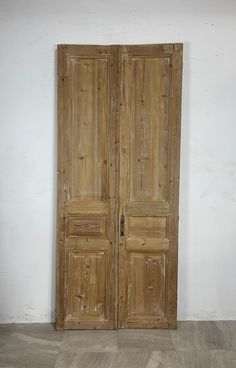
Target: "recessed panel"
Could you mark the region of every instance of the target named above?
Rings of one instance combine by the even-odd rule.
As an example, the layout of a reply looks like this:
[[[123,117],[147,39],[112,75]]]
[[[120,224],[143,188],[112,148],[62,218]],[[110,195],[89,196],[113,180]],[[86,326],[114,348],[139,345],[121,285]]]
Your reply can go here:
[[[130,237],[126,239],[126,247],[127,251],[132,252],[138,251],[145,252],[145,251],[149,252],[164,251],[162,250],[168,251],[169,249],[169,241],[167,238],[163,238],[139,237]]]
[[[67,231],[67,236],[78,237],[105,237],[106,223],[106,217],[104,216],[90,216],[86,217],[74,216],[70,216],[68,220]]]
[[[130,134],[131,153],[130,162],[131,169],[130,178],[130,197],[131,201],[140,201],[144,202],[151,201],[156,201],[162,199],[166,199],[167,193],[167,161],[168,139],[168,115],[169,93],[169,58],[155,58],[133,57],[130,62],[129,66],[132,79],[132,84],[130,84],[130,90],[129,116],[131,129]]]
[[[68,135],[70,138],[70,144],[68,145],[69,161],[69,191],[70,199],[82,199],[86,198],[93,199],[106,199],[108,187],[107,179],[107,140],[107,119],[109,111],[108,66],[108,59],[90,58],[69,58],[69,77],[68,84],[70,99],[68,102]]]
[[[92,253],[88,253],[70,252],[68,256],[68,270],[67,279],[68,307],[66,319],[78,319],[83,320],[98,319],[105,319],[106,288],[105,278],[106,268],[106,257],[104,252]]]
[[[128,319],[129,321],[142,319],[143,320],[151,319],[153,321],[164,318],[165,312],[165,284],[166,280],[165,275],[165,253],[152,254],[138,253],[129,253],[128,266],[129,267],[128,274]]]
[[[129,235],[132,236],[141,236],[150,237],[165,238],[166,236],[166,217],[137,216],[138,217],[130,217],[129,220]]]

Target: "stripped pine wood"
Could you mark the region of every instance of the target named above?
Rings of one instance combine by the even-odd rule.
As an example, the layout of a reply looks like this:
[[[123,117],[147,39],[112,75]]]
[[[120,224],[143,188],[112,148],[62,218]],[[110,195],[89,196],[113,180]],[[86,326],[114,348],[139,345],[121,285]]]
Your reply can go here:
[[[129,233],[131,236],[136,234],[137,235],[141,235],[143,234],[148,237],[154,237],[156,236],[161,238],[166,237],[166,224],[167,220],[166,217],[160,217],[162,216],[156,217],[147,216],[131,217],[130,215],[129,220]]]
[[[119,244],[119,328],[176,328],[177,264],[178,220],[179,143],[180,139],[180,128],[182,49],[181,43],[172,45],[130,46],[122,46],[121,51],[122,60],[121,65],[120,114],[120,174],[119,191],[120,205],[119,209],[123,229]]]
[[[114,147],[116,143],[115,131],[116,125],[117,47],[93,47],[60,45],[58,49],[59,94],[58,159],[60,182],[58,193],[58,274],[57,281],[58,285],[57,328],[116,328],[117,321],[116,298],[117,259],[116,253],[117,235],[114,226],[117,216],[116,169],[116,156]]]
[[[180,133],[182,44],[158,45],[104,46],[58,45],[58,164],[57,307],[57,328],[75,329],[112,328],[175,328],[176,322],[178,231],[179,151],[180,143]]]

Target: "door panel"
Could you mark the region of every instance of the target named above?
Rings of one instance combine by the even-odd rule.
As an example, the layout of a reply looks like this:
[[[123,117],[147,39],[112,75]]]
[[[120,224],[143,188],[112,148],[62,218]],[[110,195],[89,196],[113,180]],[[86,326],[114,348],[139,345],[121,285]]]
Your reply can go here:
[[[133,57],[128,60],[127,69],[128,77],[134,82],[128,86],[128,98],[130,102],[129,111],[130,136],[130,178],[129,185],[131,201],[140,201],[144,202],[155,201],[166,198],[166,178],[167,156],[168,132],[168,114],[169,74],[169,58],[157,58]]]
[[[119,243],[119,327],[138,328],[176,327],[177,266],[178,194],[179,156],[179,127],[182,45],[166,45],[162,46],[123,46],[121,52],[122,63],[121,72],[120,113],[120,185],[119,189],[120,207],[120,216],[124,217],[125,229]]]
[[[176,322],[177,273],[178,205],[180,122],[182,45],[178,44],[162,45],[116,46],[78,46],[64,45],[58,46],[58,150],[57,285],[57,328],[73,329],[122,328],[175,328]]]
[[[145,323],[152,323],[155,318],[161,319],[164,318],[165,308],[165,285],[166,257],[164,252],[151,254],[153,253],[138,252],[140,253],[128,252],[128,307],[128,318],[130,325],[133,321],[134,325],[138,323],[145,326]]]
[[[103,200],[107,200],[108,178],[107,164],[108,160],[107,137],[107,122],[109,100],[108,81],[108,68],[109,58],[81,58],[72,55],[69,59],[68,88],[68,95],[71,96],[69,103],[68,115],[69,123],[67,127],[70,140],[70,144],[68,144],[68,159],[70,163],[69,170],[69,197],[72,199],[86,198]]]
[[[72,320],[80,321],[82,324],[85,320],[85,324],[89,320],[97,321],[98,318],[104,320],[106,316],[106,301],[105,297],[106,293],[106,277],[105,273],[106,265],[106,256],[104,251],[98,252],[89,252],[85,253],[76,251],[68,250],[68,257],[67,261],[68,269],[66,285],[68,296],[67,315],[71,316]]]
[[[150,237],[156,236],[162,238],[166,238],[167,218],[163,216],[154,217],[152,216],[142,216],[136,217],[130,216],[129,219],[129,235],[132,236],[144,236],[149,238]]]
[[[62,328],[115,328],[117,323],[116,298],[117,271],[115,272],[117,260],[116,252],[117,236],[115,229],[117,213],[115,141],[116,140],[115,123],[116,75],[117,47],[58,46],[59,84],[59,119],[58,146],[59,150],[58,163],[59,186],[58,191],[58,309],[57,327]]]

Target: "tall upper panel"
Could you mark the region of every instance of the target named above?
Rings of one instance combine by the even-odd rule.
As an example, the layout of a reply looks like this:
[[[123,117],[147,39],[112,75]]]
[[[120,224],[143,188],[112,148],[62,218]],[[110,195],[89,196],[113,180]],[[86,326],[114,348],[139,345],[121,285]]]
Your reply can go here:
[[[129,101],[133,101],[129,105],[130,123],[131,127],[130,131],[131,137],[131,152],[130,163],[131,167],[130,184],[130,201],[154,201],[166,198],[167,161],[168,129],[168,112],[169,90],[169,58],[132,57],[128,65],[130,78],[134,81],[128,90],[129,95]]]
[[[107,198],[108,183],[107,170],[107,123],[109,103],[109,71],[108,66],[109,62],[109,58],[91,58],[71,57],[69,59],[68,94],[70,98],[68,102],[68,137],[70,137],[70,143],[68,147],[69,160],[70,164],[69,169],[69,195],[70,199],[89,199],[102,200]]]

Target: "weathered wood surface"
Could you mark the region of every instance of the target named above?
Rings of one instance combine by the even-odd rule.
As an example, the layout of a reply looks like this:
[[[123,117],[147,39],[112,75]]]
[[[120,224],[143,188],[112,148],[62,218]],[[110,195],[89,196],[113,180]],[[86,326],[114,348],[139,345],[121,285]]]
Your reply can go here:
[[[120,123],[120,182],[119,186],[120,214],[124,216],[125,226],[124,236],[119,239],[119,327],[137,328],[176,327],[177,272],[178,212],[179,154],[180,128],[182,49],[181,44],[160,46],[122,46],[121,53]]]
[[[176,324],[178,221],[179,160],[182,53],[182,44],[115,46],[87,46],[63,45],[58,47],[58,221],[57,274],[57,328],[155,328],[159,327],[174,328]],[[120,218],[124,219],[124,231],[120,232]]]
[[[58,279],[57,328],[116,328],[117,320],[116,302],[117,294],[117,258],[116,254],[117,234],[115,227],[117,217],[116,162],[115,146],[116,142],[116,108],[117,68],[117,47],[105,47],[69,46],[63,45],[58,47],[58,71],[59,75],[58,116],[59,121],[58,134],[58,172],[59,176],[58,199],[58,210],[59,214],[58,229]]]

